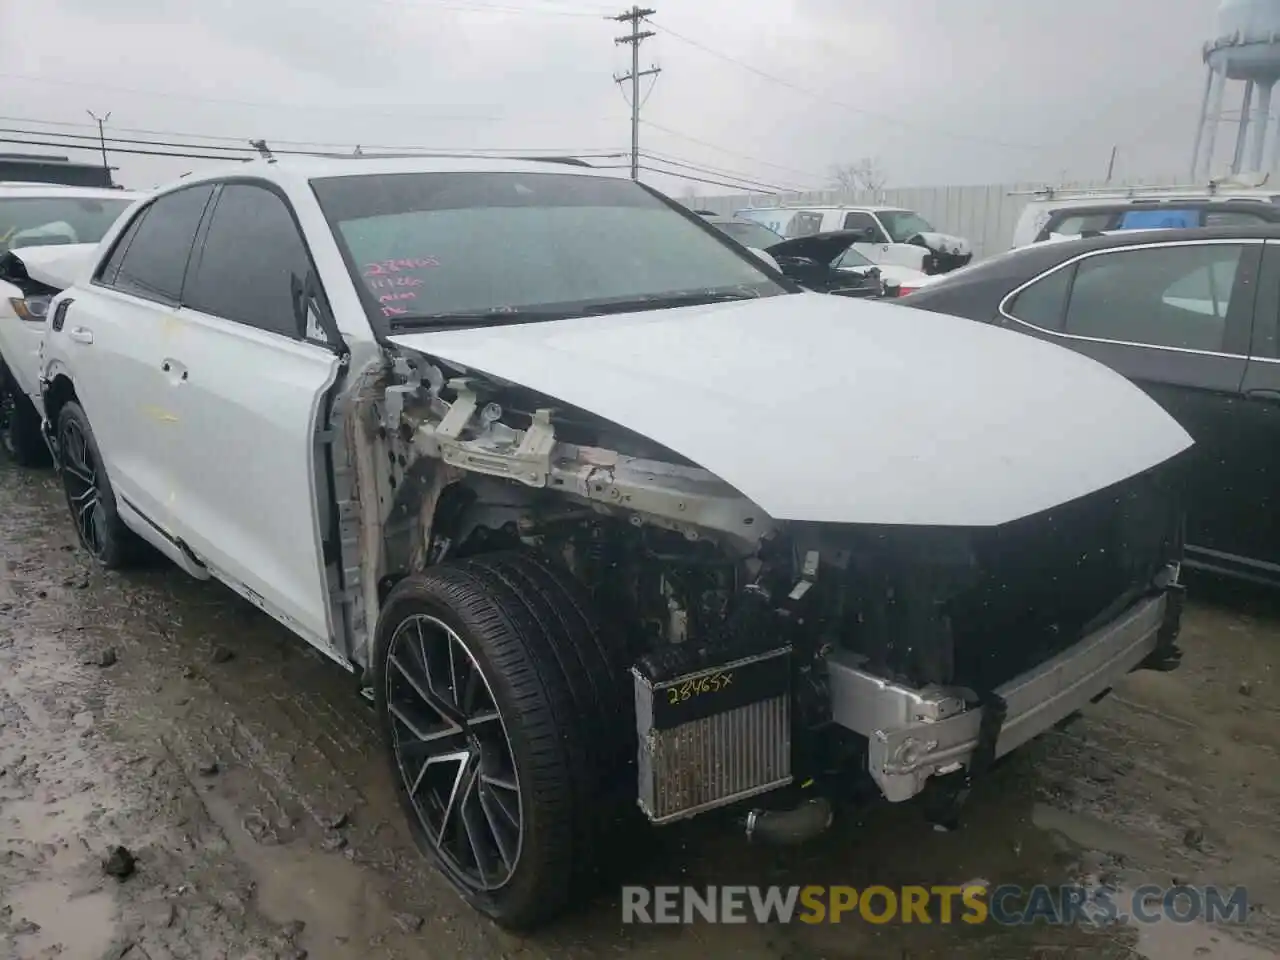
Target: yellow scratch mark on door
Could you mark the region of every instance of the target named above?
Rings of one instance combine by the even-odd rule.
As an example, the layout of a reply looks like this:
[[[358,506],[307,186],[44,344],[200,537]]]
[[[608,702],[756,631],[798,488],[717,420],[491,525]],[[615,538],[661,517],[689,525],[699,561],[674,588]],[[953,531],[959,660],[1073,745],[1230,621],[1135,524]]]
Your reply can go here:
[[[145,406],[141,409],[147,416],[159,422],[168,423],[174,423],[178,422],[178,417],[171,412],[155,406]]]

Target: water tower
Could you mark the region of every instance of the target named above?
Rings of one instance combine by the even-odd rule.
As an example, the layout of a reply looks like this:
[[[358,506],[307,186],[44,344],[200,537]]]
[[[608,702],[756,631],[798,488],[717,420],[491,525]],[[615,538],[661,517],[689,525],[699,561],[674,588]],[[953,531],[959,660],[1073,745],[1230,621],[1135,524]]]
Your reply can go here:
[[[1235,124],[1235,140],[1230,169],[1233,174],[1268,172],[1276,168],[1280,138],[1274,138],[1269,150],[1267,139],[1269,131],[1273,89],[1280,79],[1280,0],[1222,0],[1217,13],[1214,38],[1204,45],[1203,58],[1208,71],[1192,163],[1192,180],[1205,179],[1219,171],[1213,168],[1218,131],[1225,120]],[[1224,109],[1228,82],[1243,83],[1239,110]]]

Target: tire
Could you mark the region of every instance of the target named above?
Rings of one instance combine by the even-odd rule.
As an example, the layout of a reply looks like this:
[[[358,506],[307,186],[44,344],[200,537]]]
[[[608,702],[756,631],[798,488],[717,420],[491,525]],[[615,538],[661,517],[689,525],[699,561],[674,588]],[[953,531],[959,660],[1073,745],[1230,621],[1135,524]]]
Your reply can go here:
[[[69,401],[60,410],[57,423],[59,469],[69,510],[81,545],[106,569],[117,569],[134,565],[145,556],[144,542],[125,526],[118,514],[115,496],[104,467],[101,455],[86,415],[77,402]]]
[[[7,408],[7,417],[3,434],[3,444],[10,458],[21,467],[41,467],[51,464],[50,453],[41,431],[41,420],[39,414],[29,398],[11,380],[7,387],[7,397],[4,402]]]
[[[586,891],[608,837],[625,818],[624,790],[634,799],[634,708],[619,631],[602,629],[582,591],[568,572],[530,555],[511,551],[446,563],[402,580],[389,594],[381,612],[375,637],[376,703],[398,793],[416,841],[435,866],[473,907],[508,929],[527,930],[555,917]]]

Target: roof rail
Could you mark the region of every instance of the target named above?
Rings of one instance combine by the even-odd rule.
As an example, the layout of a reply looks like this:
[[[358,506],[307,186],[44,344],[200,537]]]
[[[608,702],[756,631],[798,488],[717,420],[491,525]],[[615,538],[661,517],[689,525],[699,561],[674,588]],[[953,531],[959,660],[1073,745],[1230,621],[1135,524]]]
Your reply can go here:
[[[1269,173],[1215,178],[1206,183],[1190,184],[1142,184],[1125,187],[1097,187],[1069,188],[1049,186],[1032,190],[1010,191],[1008,196],[1028,196],[1040,199],[1092,198],[1104,199],[1113,198],[1132,198],[1139,195],[1158,193],[1168,194],[1193,192],[1215,195],[1221,192],[1228,192],[1260,189],[1269,181]]]

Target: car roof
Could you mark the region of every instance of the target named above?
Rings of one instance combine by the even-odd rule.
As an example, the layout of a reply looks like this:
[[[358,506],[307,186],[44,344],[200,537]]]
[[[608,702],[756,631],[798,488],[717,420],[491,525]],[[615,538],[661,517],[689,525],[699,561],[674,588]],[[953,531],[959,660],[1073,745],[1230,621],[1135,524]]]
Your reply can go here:
[[[312,181],[331,178],[394,174],[429,173],[552,173],[574,176],[589,176],[625,179],[626,175],[615,170],[597,168],[572,162],[567,158],[538,159],[452,156],[447,157],[362,155],[358,156],[290,155],[276,158],[259,158],[244,162],[231,162],[202,169],[160,187],[161,193],[190,184],[230,178],[256,178],[283,185],[305,187]]]
[[[778,207],[746,207],[741,210],[758,211],[828,211],[879,212],[915,212],[907,207],[888,205],[849,204],[789,204]]]
[[[111,188],[74,186],[39,182],[17,181],[0,181],[0,198],[25,197],[51,198],[55,197],[134,200],[146,194],[142,192]]]

